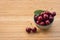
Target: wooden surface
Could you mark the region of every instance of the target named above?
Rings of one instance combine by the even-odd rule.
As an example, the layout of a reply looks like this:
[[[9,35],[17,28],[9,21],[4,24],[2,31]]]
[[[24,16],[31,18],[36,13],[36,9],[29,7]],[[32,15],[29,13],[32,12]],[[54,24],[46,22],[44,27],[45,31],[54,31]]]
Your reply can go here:
[[[60,0],[0,0],[0,40],[60,40]],[[34,27],[35,25],[33,18],[34,14],[34,11],[38,9],[44,9],[54,11],[58,12],[57,13],[57,14],[54,20],[52,27],[46,32],[41,32],[41,31],[38,33],[32,33],[30,34],[26,33],[25,29],[26,29],[27,26],[33,27],[32,26]],[[34,24],[31,26],[30,23]]]

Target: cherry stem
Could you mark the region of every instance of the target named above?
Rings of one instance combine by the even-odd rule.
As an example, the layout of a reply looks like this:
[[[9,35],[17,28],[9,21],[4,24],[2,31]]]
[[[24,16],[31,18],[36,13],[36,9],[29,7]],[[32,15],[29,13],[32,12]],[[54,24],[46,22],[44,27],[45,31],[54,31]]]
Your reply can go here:
[[[53,10],[53,8],[50,8],[50,10]]]
[[[32,26],[32,23],[29,24]]]

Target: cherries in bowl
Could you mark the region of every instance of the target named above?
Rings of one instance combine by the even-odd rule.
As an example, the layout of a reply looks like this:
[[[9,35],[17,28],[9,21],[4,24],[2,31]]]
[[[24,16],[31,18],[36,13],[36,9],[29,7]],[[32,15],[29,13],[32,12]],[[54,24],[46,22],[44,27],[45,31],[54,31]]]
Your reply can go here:
[[[50,28],[52,23],[53,23],[54,19],[55,15],[56,17],[56,12],[52,12],[44,10],[37,10],[33,13],[35,13],[34,16],[34,20],[38,28],[43,29],[49,29]]]

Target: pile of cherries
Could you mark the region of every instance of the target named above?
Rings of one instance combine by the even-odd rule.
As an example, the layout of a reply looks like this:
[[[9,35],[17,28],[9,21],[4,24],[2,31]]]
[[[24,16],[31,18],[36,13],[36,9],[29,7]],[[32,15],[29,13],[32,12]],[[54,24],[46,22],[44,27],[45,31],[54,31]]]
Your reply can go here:
[[[56,12],[55,12],[43,11],[45,12],[41,12],[38,16],[36,15],[35,14],[34,19],[36,23],[36,24],[44,26],[51,24],[53,22],[55,15],[56,17]]]

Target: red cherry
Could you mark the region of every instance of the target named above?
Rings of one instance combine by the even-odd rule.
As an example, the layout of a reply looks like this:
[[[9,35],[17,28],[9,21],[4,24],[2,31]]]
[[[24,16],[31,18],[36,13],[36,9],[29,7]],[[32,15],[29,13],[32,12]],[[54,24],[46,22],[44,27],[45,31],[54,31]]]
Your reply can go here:
[[[49,17],[51,14],[51,12],[47,11],[45,11],[45,15],[46,13]]]
[[[44,25],[44,22],[40,22],[40,25]]]
[[[35,26],[32,30],[33,33],[37,32],[37,28]]]
[[[49,19],[52,19],[55,18],[50,15]]]
[[[36,21],[37,24],[39,24],[39,21]]]
[[[45,22],[47,25],[51,23],[49,22],[51,21],[47,20]]]
[[[55,19],[49,19],[49,20],[51,24],[54,20]]]
[[[39,16],[37,20],[40,21],[42,20],[42,16]]]
[[[38,16],[35,15],[34,18],[35,21],[37,21]]]
[[[26,27],[26,32],[29,33],[30,33],[32,29],[28,27],[27,29]]]
[[[53,12],[52,15],[53,17],[56,16],[56,12]]]
[[[49,15],[45,14],[43,15],[44,19],[47,19],[49,17],[47,16]]]

